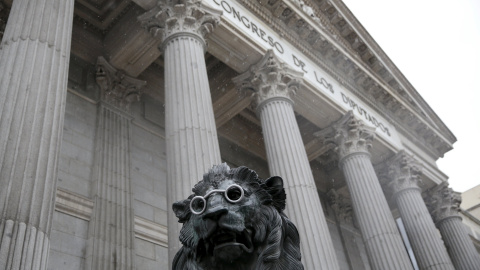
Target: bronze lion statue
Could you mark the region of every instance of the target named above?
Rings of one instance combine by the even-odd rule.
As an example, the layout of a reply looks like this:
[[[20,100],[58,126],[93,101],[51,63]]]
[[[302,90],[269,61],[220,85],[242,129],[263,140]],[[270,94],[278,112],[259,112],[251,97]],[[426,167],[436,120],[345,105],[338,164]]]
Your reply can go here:
[[[260,270],[269,269],[302,269],[299,234],[295,226],[286,216],[283,212],[285,208],[286,196],[283,185],[283,180],[279,177],[272,177],[265,180],[259,179],[256,172],[245,167],[230,169],[225,163],[214,167],[203,176],[203,180],[196,184],[192,190],[194,194],[190,195],[187,199],[174,203],[173,209],[181,224],[183,223],[179,238],[183,246],[176,255],[173,262],[173,270],[252,269]]]

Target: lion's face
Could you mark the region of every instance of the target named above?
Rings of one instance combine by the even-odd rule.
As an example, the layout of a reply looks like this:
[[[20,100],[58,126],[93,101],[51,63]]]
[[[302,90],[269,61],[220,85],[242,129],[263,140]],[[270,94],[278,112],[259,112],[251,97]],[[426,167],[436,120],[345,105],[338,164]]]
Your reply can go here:
[[[258,198],[251,188],[233,180],[229,179],[220,182],[218,187],[210,186],[205,194],[198,194],[202,196],[216,190],[226,190],[229,188],[228,192],[215,192],[206,198],[206,205],[205,212],[197,215],[192,214],[191,219],[194,230],[199,237],[196,254],[198,258],[229,262],[241,259],[242,261],[248,259],[254,251],[254,223],[259,221],[259,213],[257,210],[261,205]],[[240,198],[241,193],[238,190],[232,191],[232,186],[236,189],[242,188],[244,195]],[[238,202],[228,202],[229,197],[238,198]]]
[[[283,180],[279,177],[273,177],[263,181],[258,178],[255,172],[243,167],[231,170],[223,164],[213,168],[193,189],[194,193],[188,199],[175,203],[173,208],[180,222],[184,223],[180,237],[183,247],[176,256],[174,263],[174,269],[263,269],[257,266],[272,263],[264,257],[276,250],[278,257],[281,253],[285,238],[282,234],[286,231],[285,225],[288,223],[292,225],[298,242],[298,234],[295,228],[282,213],[285,205],[285,193],[283,187]],[[299,250],[297,242],[295,247]]]

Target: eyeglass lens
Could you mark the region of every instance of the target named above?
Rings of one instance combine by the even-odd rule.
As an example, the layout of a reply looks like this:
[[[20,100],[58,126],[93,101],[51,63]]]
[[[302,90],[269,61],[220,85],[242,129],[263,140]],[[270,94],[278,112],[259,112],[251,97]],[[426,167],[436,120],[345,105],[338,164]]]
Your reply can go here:
[[[191,212],[198,215],[203,213],[206,209],[206,199],[213,193],[219,192],[223,192],[226,199],[228,201],[231,203],[236,203],[240,201],[243,197],[244,196],[244,192],[243,188],[238,185],[234,184],[230,186],[225,190],[213,190],[209,192],[204,196],[196,196],[191,200],[190,205]]]

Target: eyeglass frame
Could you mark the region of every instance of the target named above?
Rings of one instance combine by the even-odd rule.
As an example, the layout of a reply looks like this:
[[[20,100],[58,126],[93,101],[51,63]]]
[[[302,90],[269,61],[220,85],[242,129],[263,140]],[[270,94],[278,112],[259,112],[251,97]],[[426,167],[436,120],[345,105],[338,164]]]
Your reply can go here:
[[[244,197],[245,192],[243,188],[240,185],[236,184],[232,184],[225,189],[226,190],[216,189],[212,190],[203,196],[196,196],[191,199],[190,204],[190,209],[192,213],[198,215],[203,214],[206,210],[207,206],[207,202],[206,199],[212,194],[222,192],[224,196],[227,201],[231,203],[237,203],[243,199]],[[227,192],[232,188],[236,188],[234,187],[239,188],[239,189],[241,193],[239,199],[235,200],[230,199],[227,195]],[[192,204],[199,199],[203,202],[204,208],[200,211],[195,211],[193,208]]]

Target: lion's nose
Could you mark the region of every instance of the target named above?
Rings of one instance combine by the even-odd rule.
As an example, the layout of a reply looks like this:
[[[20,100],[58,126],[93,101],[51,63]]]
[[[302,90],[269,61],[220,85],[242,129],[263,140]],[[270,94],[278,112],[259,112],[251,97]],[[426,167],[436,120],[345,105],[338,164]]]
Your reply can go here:
[[[228,211],[225,207],[225,201],[221,199],[223,198],[220,196],[214,196],[209,199],[207,204],[207,208],[203,216],[204,219],[208,219],[217,220],[223,215],[227,213]]]

